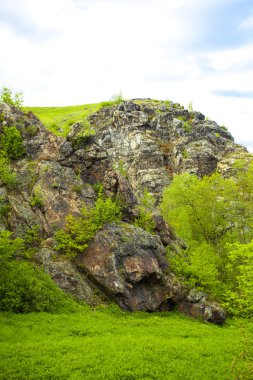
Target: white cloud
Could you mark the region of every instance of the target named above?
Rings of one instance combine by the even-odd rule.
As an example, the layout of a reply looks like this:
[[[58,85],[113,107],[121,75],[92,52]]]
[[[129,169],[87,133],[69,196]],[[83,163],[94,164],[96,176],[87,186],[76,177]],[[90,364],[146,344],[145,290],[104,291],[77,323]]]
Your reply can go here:
[[[240,25],[239,24],[239,29],[249,29],[253,28],[253,16],[251,16],[242,21]]]
[[[253,135],[250,129],[253,112],[249,99],[228,98],[214,95],[215,90],[231,90],[250,91],[253,80],[253,44],[239,48],[208,52],[208,45],[203,53],[191,49],[191,43],[199,33],[199,18],[211,7],[216,6],[221,2],[214,0],[212,4],[196,0],[180,0],[176,1],[156,0],[43,0],[9,0],[8,12],[15,9],[15,15],[20,21],[20,29],[29,21],[36,33],[36,39],[25,33],[16,33],[15,28],[10,28],[4,23],[0,23],[1,49],[0,68],[3,84],[8,85],[16,91],[23,90],[26,105],[69,105],[87,103],[109,99],[112,94],[122,91],[124,97],[150,97],[178,101],[186,105],[191,101],[197,109],[205,113],[221,124],[226,124],[238,141],[250,146],[253,140]],[[4,2],[0,0],[0,13]]]

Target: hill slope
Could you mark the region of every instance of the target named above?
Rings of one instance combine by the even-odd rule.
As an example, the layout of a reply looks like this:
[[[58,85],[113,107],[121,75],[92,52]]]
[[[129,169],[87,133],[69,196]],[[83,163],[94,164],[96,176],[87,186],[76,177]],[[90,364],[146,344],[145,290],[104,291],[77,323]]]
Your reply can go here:
[[[244,147],[235,144],[229,132],[212,121],[207,121],[202,113],[186,110],[177,104],[146,99],[139,99],[120,103],[115,102],[103,107],[87,118],[87,114],[98,106],[90,106],[84,112],[78,107],[64,109],[64,115],[60,117],[58,109],[39,110],[47,117],[51,114],[63,120],[67,129],[76,117],[84,120],[73,125],[66,138],[54,134],[47,130],[36,116],[30,111],[25,113],[1,103],[1,125],[2,141],[7,141],[7,134],[14,125],[21,137],[23,146],[18,157],[12,157],[5,170],[16,175],[15,187],[11,185],[6,175],[1,177],[2,203],[9,208],[1,217],[2,227],[14,232],[15,236],[25,238],[35,227],[41,242],[36,248],[35,261],[45,269],[62,289],[91,304],[114,300],[125,310],[169,310],[177,304],[183,312],[218,324],[224,321],[224,311],[204,294],[185,288],[171,271],[165,256],[165,246],[184,245],[163,218],[157,205],[161,198],[164,187],[170,183],[174,174],[186,171],[201,176],[211,173],[217,169],[225,173],[229,170],[234,159],[240,157],[251,161],[252,157]],[[98,229],[86,250],[72,245],[79,252],[74,261],[67,260],[65,256],[55,251],[55,232],[64,229],[65,219],[69,214],[74,215],[67,227],[74,237],[86,235],[75,221],[82,222],[83,204],[88,208],[94,206],[96,211],[100,204],[99,219],[113,205],[97,197],[97,191],[102,184],[105,195],[120,202],[122,206],[122,223],[97,224]],[[144,230],[136,221],[142,218],[143,195],[146,191],[152,198],[150,210],[144,215],[152,225],[154,234]],[[70,235],[62,234],[63,240]]]

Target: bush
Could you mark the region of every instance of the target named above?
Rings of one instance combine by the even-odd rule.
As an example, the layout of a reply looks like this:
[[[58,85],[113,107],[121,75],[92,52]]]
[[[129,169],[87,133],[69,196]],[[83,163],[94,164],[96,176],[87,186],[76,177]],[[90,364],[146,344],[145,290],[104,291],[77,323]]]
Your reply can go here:
[[[33,191],[33,193],[31,197],[30,198],[30,204],[32,207],[36,207],[41,208],[44,206],[44,202],[41,190],[39,186],[36,186]]]
[[[0,102],[3,102],[9,105],[14,106],[20,109],[23,105],[23,94],[24,93],[20,92],[13,93],[11,89],[7,87],[3,86],[1,90],[0,91]]]
[[[155,200],[151,194],[146,190],[145,189],[143,195],[139,201],[140,203],[137,207],[138,212],[139,214],[137,218],[135,219],[134,224],[137,227],[139,227],[143,229],[152,234],[154,233],[155,226],[156,226],[152,216],[152,211],[154,210],[155,206]]]
[[[23,141],[21,135],[19,131],[15,126],[10,126],[12,127],[4,127],[4,132],[1,137],[0,140],[0,146],[2,150],[2,154],[8,158],[8,159],[12,159],[14,160],[19,158],[23,156],[25,152],[25,149],[23,145]]]
[[[240,315],[246,317],[253,317],[253,306],[252,302],[253,296],[253,239],[250,243],[246,244],[235,243],[227,245],[228,253],[226,269],[227,283],[225,294],[226,304],[228,311],[235,315]]]
[[[121,213],[120,206],[110,198],[104,200],[100,191],[100,193],[94,207],[89,209],[85,206],[82,207],[80,217],[75,217],[72,215],[67,216],[65,228],[56,232],[55,236],[57,244],[56,250],[60,251],[70,258],[75,256],[77,253],[82,252],[87,248],[89,242],[95,235],[97,230],[103,227],[104,223],[112,223],[121,219]]]
[[[37,268],[32,263],[23,261],[11,261],[5,270],[1,269],[1,273],[0,292],[1,296],[0,301],[0,311],[10,311],[18,313],[39,312],[41,311],[50,312],[64,311],[65,307],[67,311],[70,305],[75,302],[62,292],[48,275]]]
[[[17,180],[16,173],[12,172],[11,172],[8,160],[4,157],[1,157],[0,155],[0,179],[4,185],[6,185],[8,189],[12,189],[16,186],[17,182]]]
[[[45,311],[50,312],[72,310],[75,306],[74,301],[60,290],[50,277],[30,262],[26,262],[20,259],[25,250],[25,244],[24,240],[19,238],[13,239],[10,231],[0,231],[0,311],[7,311],[24,313],[38,311]]]

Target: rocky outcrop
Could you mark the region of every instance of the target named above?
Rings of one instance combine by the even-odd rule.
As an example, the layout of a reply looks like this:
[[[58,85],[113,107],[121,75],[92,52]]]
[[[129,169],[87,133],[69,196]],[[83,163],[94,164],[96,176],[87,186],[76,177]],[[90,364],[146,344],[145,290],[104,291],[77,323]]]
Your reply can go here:
[[[216,323],[223,323],[225,319],[225,315],[223,310],[219,305],[208,301],[207,296],[202,292],[200,297],[198,292],[189,291],[181,285],[174,275],[170,272],[168,263],[165,257],[165,250],[160,238],[156,235],[152,235],[141,229],[125,223],[107,225],[100,231],[99,231],[86,250],[81,254],[77,258],[78,265],[81,269],[108,297],[118,303],[122,309],[133,311],[138,310],[147,311],[170,310],[177,305],[179,305],[179,310],[196,318]]]
[[[101,109],[89,117],[89,125],[80,123],[75,124],[66,139],[54,135],[47,130],[36,116],[30,112],[26,114],[6,104],[0,104],[0,135],[6,126],[16,126],[21,134],[25,151],[24,155],[10,164],[10,171],[16,173],[17,181],[14,187],[8,187],[4,181],[0,179],[0,201],[7,211],[0,214],[0,228],[6,228],[14,232],[14,236],[24,237],[35,225],[41,239],[52,244],[38,248],[36,260],[52,277],[62,289],[71,293],[77,298],[93,305],[106,300],[114,300],[123,308],[129,310],[169,310],[177,304],[181,311],[195,317],[221,324],[225,317],[222,309],[214,303],[209,301],[206,295],[193,297],[189,291],[181,285],[169,268],[169,264],[164,255],[164,246],[184,245],[164,221],[157,207],[152,210],[156,236],[130,224],[138,213],[138,205],[144,190],[152,194],[157,205],[161,198],[164,187],[170,184],[174,174],[186,171],[202,176],[209,174],[217,169],[225,175],[229,175],[231,164],[236,158],[245,158],[252,161],[252,156],[242,147],[234,143],[232,136],[222,127],[207,119],[200,113],[187,110],[177,104],[146,99],[137,99]],[[106,194],[120,200],[123,208],[123,219],[126,223],[107,225],[99,231],[86,250],[80,254],[76,263],[64,260],[55,252],[52,239],[55,231],[62,227],[68,214],[79,215],[83,204],[91,206],[96,198],[96,188],[99,184],[103,185]]]

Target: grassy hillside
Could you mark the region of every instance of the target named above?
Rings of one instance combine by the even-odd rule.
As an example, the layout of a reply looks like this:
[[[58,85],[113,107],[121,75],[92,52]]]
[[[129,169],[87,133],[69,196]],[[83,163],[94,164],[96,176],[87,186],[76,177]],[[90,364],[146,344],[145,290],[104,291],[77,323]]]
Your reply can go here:
[[[115,308],[93,310],[84,308],[83,312],[71,314],[63,314],[53,315],[44,313],[21,315],[5,313],[0,313],[0,352],[2,360],[0,364],[0,379],[121,379],[144,379],[207,380],[244,379],[253,377],[237,377],[243,367],[250,376],[250,370],[247,362],[243,362],[241,339],[239,321],[229,321],[222,327],[202,323],[174,313],[156,313],[152,314],[138,313],[125,313]]]
[[[101,107],[101,103],[93,104],[73,106],[61,107],[25,107],[22,109],[26,112],[31,111],[38,116],[45,126],[51,131],[60,136],[65,136],[69,132],[71,127],[74,123],[83,121],[85,119],[91,114],[97,111]]]
[[[105,101],[98,103],[82,105],[61,107],[23,107],[22,110],[26,112],[31,111],[37,116],[48,129],[57,135],[62,136],[66,136],[70,130],[72,125],[75,123],[84,121],[87,117],[101,108],[107,106],[111,106],[119,103],[123,100],[121,96],[119,96],[114,99],[110,101]]]

